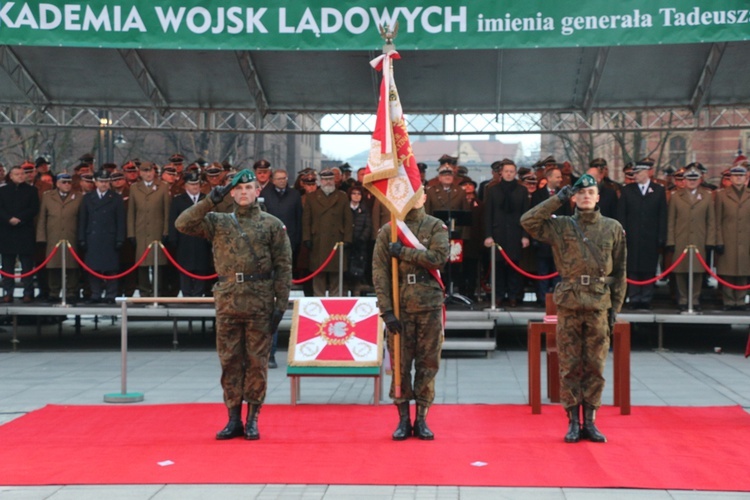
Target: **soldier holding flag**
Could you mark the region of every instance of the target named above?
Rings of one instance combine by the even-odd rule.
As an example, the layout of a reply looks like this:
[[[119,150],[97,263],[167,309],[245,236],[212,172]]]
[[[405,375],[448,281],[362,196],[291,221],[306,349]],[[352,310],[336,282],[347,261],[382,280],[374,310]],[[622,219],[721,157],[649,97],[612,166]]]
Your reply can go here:
[[[427,412],[434,398],[434,381],[438,370],[443,333],[443,308],[444,288],[437,269],[446,263],[449,254],[448,231],[440,220],[427,215],[424,210],[425,197],[420,174],[411,146],[393,74],[392,60],[400,58],[392,43],[397,27],[393,33],[384,28],[381,33],[386,41],[382,55],[370,62],[373,68],[383,73],[375,128],[363,184],[391,213],[391,222],[382,228],[377,238],[373,259],[373,279],[381,312],[389,333],[388,346],[393,362],[393,380],[391,386],[391,396],[398,408],[399,424],[393,435],[393,440],[404,440],[413,433],[421,439],[435,439],[426,422]],[[409,409],[411,399],[417,401],[417,416],[413,429]],[[413,386],[411,378],[412,362],[416,369]]]

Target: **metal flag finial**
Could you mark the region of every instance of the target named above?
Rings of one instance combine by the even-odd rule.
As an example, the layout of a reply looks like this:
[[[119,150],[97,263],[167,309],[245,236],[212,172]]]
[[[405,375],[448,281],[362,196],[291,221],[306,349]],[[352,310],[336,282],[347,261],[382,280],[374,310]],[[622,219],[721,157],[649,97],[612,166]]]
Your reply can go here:
[[[387,53],[390,51],[395,50],[395,46],[392,41],[396,38],[398,31],[398,22],[396,22],[393,31],[390,31],[390,26],[386,23],[379,27],[380,32],[381,36],[385,41],[383,48],[383,54]]]

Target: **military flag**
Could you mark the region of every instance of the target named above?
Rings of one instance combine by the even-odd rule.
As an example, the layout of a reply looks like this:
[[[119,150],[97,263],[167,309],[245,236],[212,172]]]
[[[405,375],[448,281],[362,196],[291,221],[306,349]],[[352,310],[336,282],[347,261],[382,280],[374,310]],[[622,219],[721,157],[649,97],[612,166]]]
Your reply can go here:
[[[310,297],[300,299],[295,302],[290,340],[289,359],[290,366],[379,366],[382,360],[382,322],[374,297],[349,298],[328,298]]]
[[[402,220],[423,192],[419,170],[412,149],[393,73],[392,60],[401,59],[397,51],[391,50],[369,62],[373,68],[382,72],[379,102],[375,127],[372,137],[367,166],[363,184],[397,219]]]

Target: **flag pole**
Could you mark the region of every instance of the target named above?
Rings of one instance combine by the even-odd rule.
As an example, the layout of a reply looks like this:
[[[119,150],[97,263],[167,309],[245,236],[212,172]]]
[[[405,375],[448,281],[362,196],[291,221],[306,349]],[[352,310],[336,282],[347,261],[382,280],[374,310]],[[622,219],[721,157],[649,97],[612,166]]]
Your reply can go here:
[[[393,337],[393,366],[392,366],[394,386],[394,395],[397,399],[401,397],[401,349],[400,335],[396,333]],[[398,271],[398,260],[395,256],[391,258],[393,311],[396,317],[400,322],[399,274]],[[381,36],[385,41],[382,50],[383,54],[387,54],[395,49],[393,41],[398,31],[398,24],[397,22],[392,32],[387,24],[380,28]],[[395,213],[391,212],[391,242],[394,243],[398,241],[397,220]],[[394,145],[392,148],[394,158],[397,162],[398,151]],[[388,57],[387,62],[391,71],[393,70],[393,65],[392,60]],[[388,127],[393,129],[393,125],[389,119]],[[390,137],[393,138],[392,132]]]

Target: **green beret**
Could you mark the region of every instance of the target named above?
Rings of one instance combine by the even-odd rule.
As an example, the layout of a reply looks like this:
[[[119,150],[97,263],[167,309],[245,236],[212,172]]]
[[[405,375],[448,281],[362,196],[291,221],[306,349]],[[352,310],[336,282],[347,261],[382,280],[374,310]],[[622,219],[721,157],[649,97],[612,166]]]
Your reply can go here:
[[[584,174],[577,180],[573,187],[581,189],[581,188],[598,187],[598,184],[594,177],[588,174]]]
[[[230,184],[233,189],[237,185],[243,183],[249,183],[255,181],[256,179],[255,173],[248,169],[243,169],[234,176]]]

